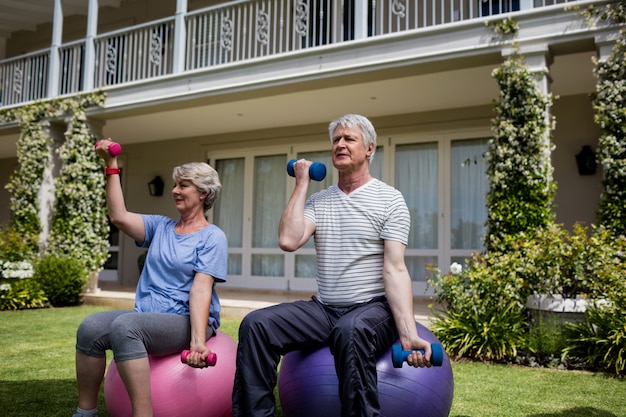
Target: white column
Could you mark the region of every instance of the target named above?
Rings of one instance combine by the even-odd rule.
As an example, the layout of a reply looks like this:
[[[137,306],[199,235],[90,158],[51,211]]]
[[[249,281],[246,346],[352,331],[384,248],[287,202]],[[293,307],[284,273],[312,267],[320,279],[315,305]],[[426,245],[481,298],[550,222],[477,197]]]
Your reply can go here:
[[[85,43],[83,73],[83,82],[82,91],[88,91],[93,90],[95,61],[95,38],[97,34],[98,12],[99,7],[98,0],[89,0]]]
[[[354,39],[362,39],[367,37],[368,33],[368,2],[364,1],[356,0],[354,3],[354,10],[355,16]],[[345,8],[344,11],[345,14]]]
[[[552,81],[550,74],[550,67],[553,62],[553,57],[547,44],[540,43],[542,44],[535,44],[520,46],[517,53],[524,58],[524,60],[530,72],[534,74],[536,79],[537,84],[541,91],[546,94],[550,94],[550,85]],[[502,54],[505,58],[516,53],[515,48],[507,48]]]
[[[48,86],[47,97],[52,98],[57,96],[58,92],[60,68],[60,62],[58,50],[62,42],[63,24],[62,0],[54,0],[52,36],[48,73]]]
[[[595,36],[594,40],[596,45],[598,59],[600,62],[604,62],[610,57],[613,48],[617,39],[615,34],[603,34]]]
[[[44,167],[41,186],[38,193],[39,207],[39,217],[41,228],[39,239],[39,248],[44,249],[47,247],[49,234],[54,213],[55,194],[54,183],[54,179],[58,177],[61,164],[57,151],[64,139],[63,125],[53,124],[46,119],[39,122],[45,135],[52,139],[47,150],[48,156],[48,160]]]
[[[173,74],[177,74],[182,73],[185,69],[185,55],[186,35],[185,16],[187,12],[187,0],[177,0],[174,28],[173,63]]]

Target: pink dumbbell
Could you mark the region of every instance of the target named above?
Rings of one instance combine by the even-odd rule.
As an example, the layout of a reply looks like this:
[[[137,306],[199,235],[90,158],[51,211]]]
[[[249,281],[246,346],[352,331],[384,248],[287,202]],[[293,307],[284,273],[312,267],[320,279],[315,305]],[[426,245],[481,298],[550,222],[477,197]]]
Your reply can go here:
[[[209,353],[206,359],[207,365],[208,366],[215,366],[215,365],[217,361],[217,356],[215,353],[211,352],[212,353]],[[183,350],[181,354],[181,362],[187,364],[187,359],[190,352],[189,350]]]
[[[116,156],[120,154],[122,150],[122,148],[120,144],[115,142],[112,142],[109,146],[108,151],[111,156]],[[95,145],[95,147],[97,147],[100,141],[97,141]]]

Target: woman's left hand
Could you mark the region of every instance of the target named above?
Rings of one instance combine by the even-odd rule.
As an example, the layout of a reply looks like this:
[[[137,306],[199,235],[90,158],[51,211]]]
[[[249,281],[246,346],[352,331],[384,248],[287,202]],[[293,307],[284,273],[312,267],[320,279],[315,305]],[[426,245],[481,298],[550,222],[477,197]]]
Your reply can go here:
[[[187,364],[192,367],[201,368],[208,367],[209,365],[207,360],[208,356],[211,352],[204,344],[200,345],[195,345],[190,347],[190,352],[187,358]]]

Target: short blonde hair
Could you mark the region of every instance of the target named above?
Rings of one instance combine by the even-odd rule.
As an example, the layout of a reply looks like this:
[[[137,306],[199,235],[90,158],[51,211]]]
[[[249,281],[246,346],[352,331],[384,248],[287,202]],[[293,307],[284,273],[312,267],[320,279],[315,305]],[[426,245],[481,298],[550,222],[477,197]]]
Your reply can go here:
[[[192,162],[178,166],[173,169],[172,177],[175,183],[184,180],[190,181],[201,193],[205,193],[207,196],[204,201],[204,205],[205,211],[211,209],[221,190],[221,183],[217,171],[208,164],[203,162]]]

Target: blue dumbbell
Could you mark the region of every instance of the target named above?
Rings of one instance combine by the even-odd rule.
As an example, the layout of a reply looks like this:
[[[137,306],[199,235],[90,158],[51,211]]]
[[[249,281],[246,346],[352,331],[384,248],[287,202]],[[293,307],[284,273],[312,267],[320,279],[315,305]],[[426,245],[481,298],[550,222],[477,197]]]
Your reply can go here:
[[[392,345],[392,363],[395,368],[401,368],[403,365],[403,363],[413,351],[411,350],[402,350],[402,346],[398,344]],[[444,357],[442,345],[438,343],[433,343],[431,346],[432,353],[431,356],[431,364],[437,367],[443,365],[443,357]],[[424,355],[424,350],[416,350],[420,352]]]
[[[321,181],[325,178],[326,174],[326,167],[323,163],[317,162],[313,162],[309,169],[309,174],[310,178],[317,181]],[[287,167],[287,172],[290,176],[294,177],[295,175],[293,167],[294,163],[298,160],[293,159],[288,162]]]

